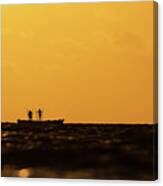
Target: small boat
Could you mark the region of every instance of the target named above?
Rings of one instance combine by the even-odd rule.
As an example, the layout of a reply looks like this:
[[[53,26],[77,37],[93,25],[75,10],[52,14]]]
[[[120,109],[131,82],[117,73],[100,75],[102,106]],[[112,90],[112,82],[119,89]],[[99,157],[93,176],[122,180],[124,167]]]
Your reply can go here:
[[[64,123],[64,119],[52,120],[24,120],[18,119],[17,122],[19,124],[63,124]]]

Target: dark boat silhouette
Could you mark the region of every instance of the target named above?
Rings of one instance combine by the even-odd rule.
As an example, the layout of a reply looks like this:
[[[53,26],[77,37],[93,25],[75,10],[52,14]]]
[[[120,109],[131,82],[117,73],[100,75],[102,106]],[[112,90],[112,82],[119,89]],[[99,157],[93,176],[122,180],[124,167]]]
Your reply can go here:
[[[64,119],[52,120],[24,120],[18,119],[17,122],[19,124],[50,124],[48,123],[53,124],[64,124]]]

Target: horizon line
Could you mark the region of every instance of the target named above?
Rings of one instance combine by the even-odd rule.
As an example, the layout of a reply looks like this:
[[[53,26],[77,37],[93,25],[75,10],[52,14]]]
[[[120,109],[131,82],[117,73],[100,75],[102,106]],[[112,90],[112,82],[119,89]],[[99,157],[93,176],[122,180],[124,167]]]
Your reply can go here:
[[[158,124],[158,122],[64,122],[64,124],[100,124],[98,125],[102,124],[100,125],[105,124],[147,124],[151,125]],[[4,123],[11,123],[16,124],[19,122],[15,121],[1,121],[2,125]],[[47,121],[47,122],[52,120],[42,120],[39,122],[45,121],[43,122]],[[32,120],[35,121],[40,121],[38,120]]]

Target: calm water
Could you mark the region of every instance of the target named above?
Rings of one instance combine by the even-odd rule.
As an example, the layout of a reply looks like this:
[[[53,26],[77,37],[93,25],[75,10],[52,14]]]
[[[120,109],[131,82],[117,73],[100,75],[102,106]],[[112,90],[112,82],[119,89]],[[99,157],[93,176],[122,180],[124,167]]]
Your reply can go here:
[[[152,180],[157,179],[157,125],[94,125],[86,125],[88,124],[80,125],[69,124],[67,125],[39,124],[24,125],[22,124],[2,124],[2,176],[36,177],[59,178],[71,178],[106,179],[129,179]]]

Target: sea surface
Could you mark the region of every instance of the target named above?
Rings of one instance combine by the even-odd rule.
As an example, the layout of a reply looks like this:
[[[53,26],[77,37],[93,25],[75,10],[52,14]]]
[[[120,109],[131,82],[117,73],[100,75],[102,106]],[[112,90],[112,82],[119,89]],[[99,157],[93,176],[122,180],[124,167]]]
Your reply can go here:
[[[87,179],[124,180],[153,180],[157,179],[157,124],[153,125],[149,125],[145,124],[141,125],[131,124],[107,124],[103,125],[89,124],[61,124],[56,125],[51,123],[27,124],[22,124],[2,123],[1,128],[1,138],[2,160],[1,173],[3,177],[16,177],[63,178]]]

